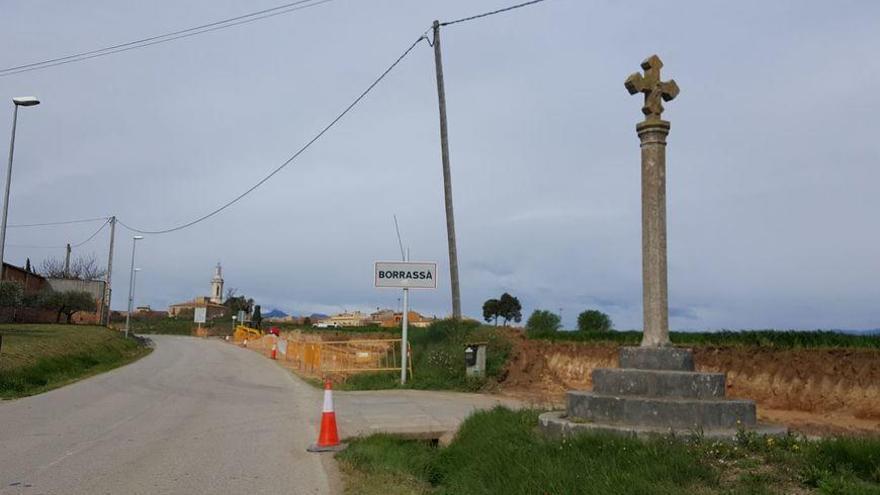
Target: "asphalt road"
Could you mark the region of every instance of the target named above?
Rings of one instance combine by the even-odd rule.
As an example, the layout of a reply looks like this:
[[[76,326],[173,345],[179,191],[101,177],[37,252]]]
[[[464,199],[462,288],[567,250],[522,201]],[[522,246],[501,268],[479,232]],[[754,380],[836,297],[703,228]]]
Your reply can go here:
[[[320,393],[261,356],[218,341],[157,335],[155,352],[133,364],[38,396],[0,403],[0,494],[323,494],[339,490],[332,460],[304,451],[315,438],[320,412]]]

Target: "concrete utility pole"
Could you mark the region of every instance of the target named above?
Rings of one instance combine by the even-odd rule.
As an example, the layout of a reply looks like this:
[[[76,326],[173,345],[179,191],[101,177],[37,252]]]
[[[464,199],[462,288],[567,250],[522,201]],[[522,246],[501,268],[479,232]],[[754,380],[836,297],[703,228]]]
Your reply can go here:
[[[106,326],[110,325],[111,302],[112,292],[111,283],[115,237],[116,216],[112,216],[110,219],[110,241],[108,258],[108,262],[105,279],[104,309],[102,315],[102,324]]]
[[[433,24],[433,43],[439,105],[441,147],[447,228],[451,290],[452,298],[452,315],[454,319],[461,319],[461,308],[456,240],[455,231],[449,153],[445,91],[442,64],[440,38],[440,23],[436,19]]]
[[[66,253],[64,267],[64,277],[69,279],[70,275],[70,262],[71,250],[71,246],[68,242],[66,245]]]

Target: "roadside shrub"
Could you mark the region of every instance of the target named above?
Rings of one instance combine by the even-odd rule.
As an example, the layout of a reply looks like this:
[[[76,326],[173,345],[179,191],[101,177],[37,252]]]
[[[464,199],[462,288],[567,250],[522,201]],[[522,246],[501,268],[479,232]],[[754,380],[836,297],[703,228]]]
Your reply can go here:
[[[506,334],[509,330],[482,325],[478,322],[471,320],[456,321],[449,319],[435,322],[423,330],[415,328],[410,329],[409,339],[413,355],[413,372],[407,384],[407,388],[422,389],[475,391],[482,389],[488,382],[502,373],[512,348],[512,344]],[[340,388],[344,389],[365,390],[395,388],[399,387],[399,372],[364,373],[351,376]],[[464,350],[466,345],[474,342],[487,342],[487,366],[485,378],[468,378],[465,373]]]
[[[584,332],[606,332],[612,330],[612,322],[610,317],[606,314],[597,310],[588,310],[578,314],[577,322],[578,330]]]
[[[0,284],[0,307],[17,307],[21,305],[23,301],[24,291],[22,285],[19,283],[11,281],[2,281]]]
[[[526,332],[529,337],[538,337],[556,333],[561,328],[561,321],[559,316],[547,310],[535,310],[526,322]]]
[[[44,308],[53,310],[57,312],[56,322],[60,322],[62,314],[66,315],[66,322],[71,323],[73,315],[78,312],[85,311],[91,312],[96,310],[96,301],[88,292],[71,290],[58,292],[50,290],[46,290],[41,297],[41,304]]]

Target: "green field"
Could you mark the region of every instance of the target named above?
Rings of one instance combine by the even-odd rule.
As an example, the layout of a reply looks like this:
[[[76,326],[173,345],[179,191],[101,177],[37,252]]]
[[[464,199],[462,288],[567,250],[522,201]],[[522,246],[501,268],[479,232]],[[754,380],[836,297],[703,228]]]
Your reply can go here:
[[[426,442],[406,440],[387,435],[376,435],[352,441],[349,448],[336,456],[346,477],[346,494],[355,495],[466,494],[470,495],[593,494],[669,494],[824,494],[857,495],[880,494],[880,439],[844,438],[810,441],[794,436],[773,439],[743,435],[734,443],[714,442],[697,438],[685,439],[661,438],[647,442],[604,435],[586,435],[565,441],[544,439],[536,430],[538,412],[498,409],[477,413],[465,421],[454,441],[445,449]]]
[[[880,348],[880,335],[851,335],[828,331],[789,331],[763,330],[759,331],[680,332],[670,332],[670,338],[673,344],[693,346],[753,346],[783,348]],[[577,332],[561,331],[534,338],[555,341],[568,341],[608,343],[627,345],[638,345],[642,337],[641,331]]]
[[[126,339],[117,332],[103,327],[91,326],[36,324],[6,324],[0,326],[2,336],[2,348],[0,352],[0,398],[8,399],[35,394],[129,363],[149,353],[150,348],[134,339]]]

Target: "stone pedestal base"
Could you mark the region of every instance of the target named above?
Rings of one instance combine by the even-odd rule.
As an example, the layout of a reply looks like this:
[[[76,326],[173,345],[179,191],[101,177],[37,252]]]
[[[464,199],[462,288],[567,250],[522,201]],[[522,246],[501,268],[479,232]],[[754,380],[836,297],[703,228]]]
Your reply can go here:
[[[725,399],[725,374],[695,372],[692,353],[689,349],[627,347],[620,350],[620,369],[597,369],[592,372],[593,392],[575,391],[568,392],[567,411],[542,414],[539,427],[550,436],[565,436],[585,431],[601,431],[640,437],[671,434],[682,435],[695,434],[713,438],[733,438],[739,430],[753,431],[763,434],[786,434],[786,428],[772,425],[758,425],[756,418],[756,409],[753,401]]]

